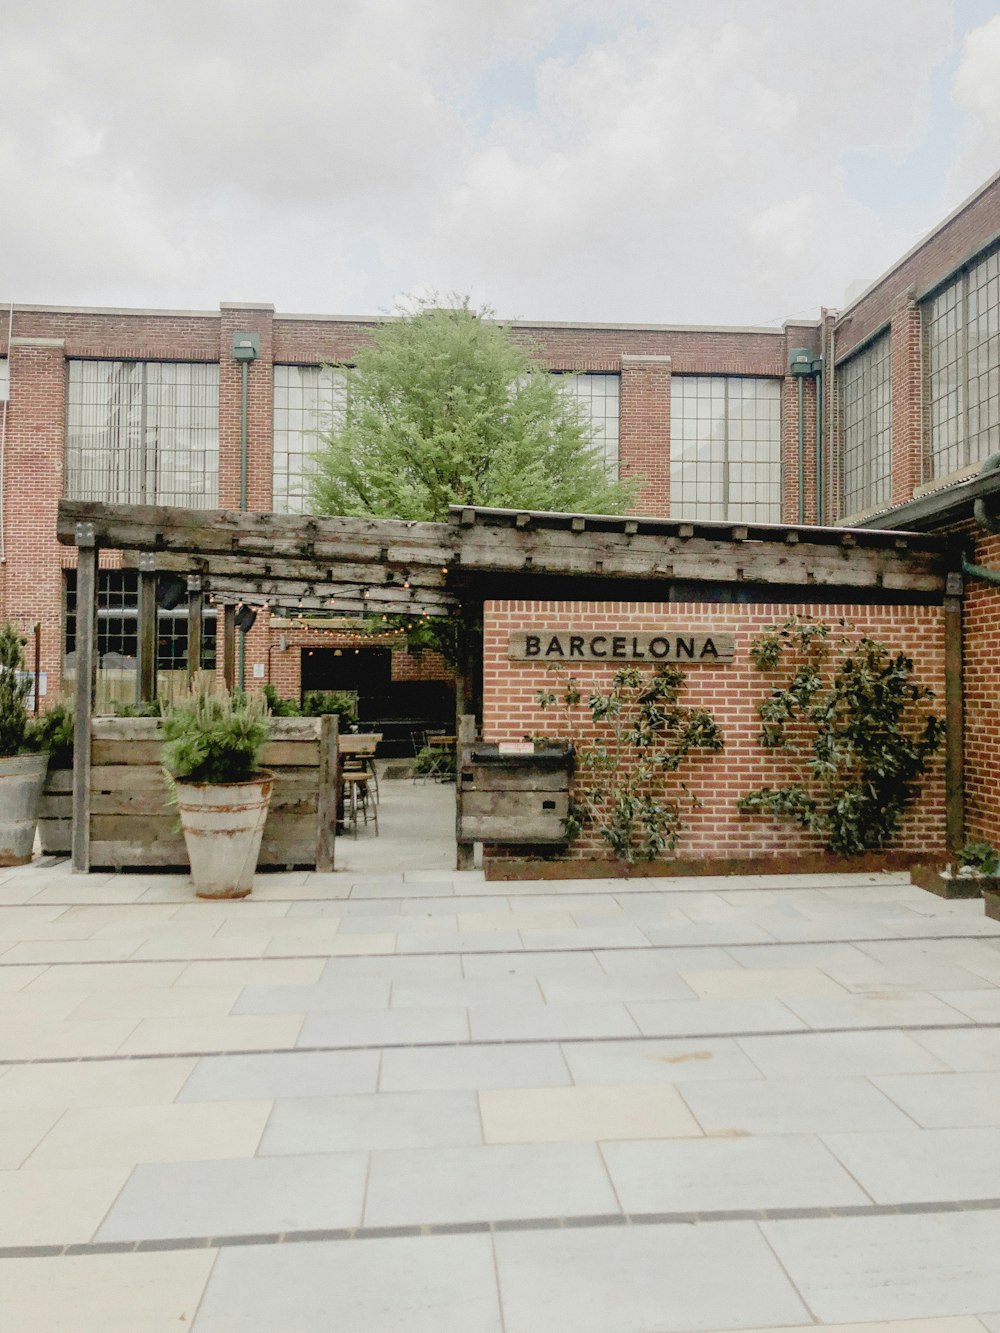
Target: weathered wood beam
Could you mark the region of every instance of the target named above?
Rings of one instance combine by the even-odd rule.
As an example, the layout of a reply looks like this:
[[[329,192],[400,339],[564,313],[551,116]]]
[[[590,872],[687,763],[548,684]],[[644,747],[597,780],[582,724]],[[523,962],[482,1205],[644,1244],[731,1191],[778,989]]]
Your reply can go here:
[[[284,605],[297,604],[320,610],[359,610],[363,615],[366,611],[444,615],[450,614],[459,604],[454,596],[424,590],[387,587],[374,587],[366,591],[356,585],[350,588],[287,580],[214,578],[206,576],[204,582],[209,595],[224,601],[235,599],[257,604],[271,602]]]
[[[93,528],[84,521],[76,526],[74,536],[77,549],[77,602],[76,607],[75,694],[73,787],[72,870],[78,873],[88,873],[90,868],[90,841],[92,718],[97,660],[97,627],[96,602],[98,551]]]
[[[189,687],[196,678],[196,674],[200,669],[201,664],[203,633],[204,605],[205,596],[200,575],[190,575],[187,580],[188,596],[188,610],[187,629],[188,633],[187,678]]]
[[[282,557],[195,555],[159,552],[145,555],[135,551],[124,551],[123,563],[126,567],[138,565],[145,559],[153,559],[157,570],[186,574],[197,573],[212,578],[225,577],[230,578],[287,579],[329,586],[335,589],[339,585],[362,585],[440,589],[447,584],[446,565],[419,563],[411,568],[405,564],[394,566],[385,563],[341,562],[325,565],[317,561]]]
[[[157,698],[157,618],[155,557],[144,553],[139,561],[137,703],[150,702]]]
[[[223,615],[222,660],[225,689],[232,692],[235,687],[236,665],[236,628],[235,623],[236,603],[232,602],[224,606]]]

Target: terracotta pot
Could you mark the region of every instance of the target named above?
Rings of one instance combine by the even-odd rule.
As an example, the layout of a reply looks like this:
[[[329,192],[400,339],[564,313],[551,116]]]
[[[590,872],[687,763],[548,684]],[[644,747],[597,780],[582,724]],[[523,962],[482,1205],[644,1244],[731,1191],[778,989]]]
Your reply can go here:
[[[48,763],[48,754],[43,753],[11,756],[0,758],[0,866],[22,865],[31,862],[40,799]]]
[[[250,780],[233,784],[176,782],[177,801],[196,895],[203,898],[243,898],[251,892],[273,783],[273,774],[262,770]]]

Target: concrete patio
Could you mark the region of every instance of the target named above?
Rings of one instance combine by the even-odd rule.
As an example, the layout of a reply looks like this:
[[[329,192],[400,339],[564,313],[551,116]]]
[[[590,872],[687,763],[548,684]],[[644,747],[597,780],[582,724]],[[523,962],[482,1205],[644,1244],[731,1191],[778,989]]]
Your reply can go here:
[[[36,1333],[149,1333],[186,1328],[205,1333],[595,1333],[833,1327],[937,1333],[1000,1332],[1000,930],[976,901],[944,902],[891,875],[486,884],[479,872],[385,870],[261,876],[251,901],[198,903],[182,876],[72,875],[65,864],[36,864],[0,878],[0,1279],[4,1327]]]

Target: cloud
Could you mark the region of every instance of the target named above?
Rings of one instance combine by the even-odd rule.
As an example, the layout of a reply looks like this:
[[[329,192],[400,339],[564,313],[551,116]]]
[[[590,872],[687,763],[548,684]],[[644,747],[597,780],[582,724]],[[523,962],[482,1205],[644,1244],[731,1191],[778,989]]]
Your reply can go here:
[[[6,14],[0,64],[6,111],[0,135],[0,295],[24,301],[212,308],[221,299],[270,299],[282,310],[375,313],[402,290],[467,291],[509,317],[667,322],[758,322],[836,302],[849,279],[881,270],[914,238],[890,231],[842,186],[839,162],[847,148],[908,154],[927,131],[927,82],[950,42],[949,8],[938,0],[857,0],[793,9],[775,0],[504,0],[343,0],[280,6],[276,0],[180,0],[138,7],[123,0],[40,0]],[[970,39],[963,56],[965,105],[985,120],[991,94],[986,38]]]

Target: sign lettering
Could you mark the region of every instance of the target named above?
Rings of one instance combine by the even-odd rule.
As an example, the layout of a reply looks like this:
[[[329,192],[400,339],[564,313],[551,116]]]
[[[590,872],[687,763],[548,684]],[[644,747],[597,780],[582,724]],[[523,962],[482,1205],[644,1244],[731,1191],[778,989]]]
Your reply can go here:
[[[726,633],[695,634],[685,631],[632,634],[570,631],[543,629],[510,634],[508,655],[511,660],[550,662],[596,661],[639,663],[676,662],[694,664],[720,664],[732,662],[735,657],[734,635]]]

